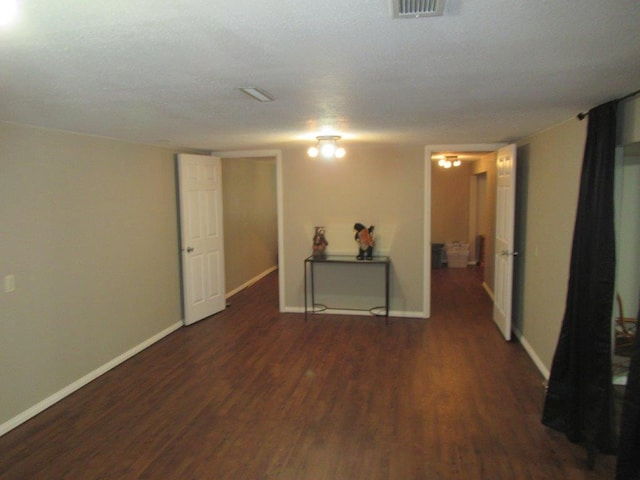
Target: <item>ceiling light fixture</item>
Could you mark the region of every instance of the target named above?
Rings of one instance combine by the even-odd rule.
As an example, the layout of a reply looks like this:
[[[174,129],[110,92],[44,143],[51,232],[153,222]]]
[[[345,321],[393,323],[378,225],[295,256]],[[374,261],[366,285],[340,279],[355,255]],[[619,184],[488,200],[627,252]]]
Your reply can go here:
[[[448,169],[452,167],[458,167],[461,165],[461,161],[459,160],[457,156],[452,155],[448,155],[438,160],[438,165],[443,168]]]
[[[315,146],[310,147],[307,152],[310,157],[315,158],[319,156],[325,159],[330,160],[328,159],[342,158],[345,156],[346,152],[344,148],[339,146],[337,142],[341,139],[341,136],[334,135],[316,136],[317,142]]]
[[[259,101],[264,103],[274,101],[274,97],[269,94],[263,90],[256,87],[240,87],[239,89],[246,94]]]

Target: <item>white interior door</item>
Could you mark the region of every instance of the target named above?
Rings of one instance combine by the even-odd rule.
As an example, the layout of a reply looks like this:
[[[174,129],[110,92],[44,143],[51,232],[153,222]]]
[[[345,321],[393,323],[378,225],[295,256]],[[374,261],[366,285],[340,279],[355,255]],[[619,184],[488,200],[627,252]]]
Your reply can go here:
[[[184,323],[189,325],[224,309],[226,305],[224,274],[224,257],[222,201],[221,158],[209,156],[186,154],[179,154],[178,159],[179,196],[181,223],[181,244],[183,287]]]
[[[512,144],[501,148],[497,152],[497,193],[496,216],[495,261],[494,298],[493,319],[506,340],[511,340],[513,273],[513,266],[514,258],[518,253],[514,251],[515,196],[516,145]]]

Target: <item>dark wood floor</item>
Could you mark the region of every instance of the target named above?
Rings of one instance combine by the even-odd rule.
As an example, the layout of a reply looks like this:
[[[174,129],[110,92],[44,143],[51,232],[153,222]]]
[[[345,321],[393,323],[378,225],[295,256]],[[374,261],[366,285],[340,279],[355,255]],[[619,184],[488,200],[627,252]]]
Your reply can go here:
[[[475,268],[434,270],[432,318],[427,320],[393,318],[387,327],[381,318],[319,315],[305,322],[302,314],[278,314],[276,273],[233,297],[231,307],[221,314],[178,331],[98,379],[0,439],[0,479],[22,479],[293,479],[297,480],[380,479],[613,479],[614,457],[600,456],[594,473],[586,469],[584,450],[539,423],[544,394],[543,379],[518,343],[504,343],[491,320],[491,304],[481,287]]]

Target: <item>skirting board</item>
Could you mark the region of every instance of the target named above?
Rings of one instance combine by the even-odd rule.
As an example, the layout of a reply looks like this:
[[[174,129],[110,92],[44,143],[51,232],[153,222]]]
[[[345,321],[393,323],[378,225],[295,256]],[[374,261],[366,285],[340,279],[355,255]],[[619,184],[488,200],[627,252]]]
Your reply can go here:
[[[160,340],[183,326],[183,322],[181,321],[176,323],[117,357],[103,365],[59,391],[50,396],[11,419],[0,426],[0,437],[20,425],[89,383]]]
[[[226,293],[225,299],[228,299],[234,295],[247,288],[251,286],[266,276],[274,271],[278,270],[278,266],[276,265],[267,270],[248,281],[231,291]]]
[[[516,337],[523,347],[540,372],[547,381],[549,379],[550,373],[533,348],[519,330],[514,328],[513,331]],[[493,302],[495,301],[493,293],[487,284],[483,282],[482,286]]]
[[[492,302],[495,301],[493,293],[486,282],[483,282],[482,285],[483,288],[488,295]]]
[[[548,380],[550,375],[549,371],[535,351],[522,334],[518,329],[514,329],[514,333],[516,337],[536,366],[545,379]]]

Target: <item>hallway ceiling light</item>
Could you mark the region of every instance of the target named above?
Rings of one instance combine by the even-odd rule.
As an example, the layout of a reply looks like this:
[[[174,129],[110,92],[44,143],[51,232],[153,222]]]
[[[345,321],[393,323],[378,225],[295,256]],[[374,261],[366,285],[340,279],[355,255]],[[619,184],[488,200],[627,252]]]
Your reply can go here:
[[[345,156],[346,152],[344,148],[338,145],[338,141],[342,137],[335,135],[316,136],[317,141],[316,145],[309,148],[307,152],[310,157],[315,158],[319,156],[325,159],[341,158]]]
[[[461,165],[461,161],[459,160],[457,156],[449,156],[449,155],[442,158],[438,161],[438,165],[443,168],[447,169],[452,167],[458,167]]]

